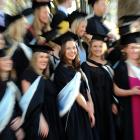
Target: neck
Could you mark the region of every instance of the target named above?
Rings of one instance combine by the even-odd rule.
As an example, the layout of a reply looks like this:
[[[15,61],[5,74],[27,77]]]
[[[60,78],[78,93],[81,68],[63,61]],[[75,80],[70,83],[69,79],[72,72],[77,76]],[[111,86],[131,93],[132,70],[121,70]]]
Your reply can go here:
[[[2,81],[4,81],[8,80],[9,74],[9,72],[1,72],[1,77]]]
[[[89,59],[93,60],[98,63],[103,63],[103,61],[101,57],[97,57],[93,56],[89,58]]]
[[[140,63],[139,65],[138,60],[127,59],[129,60],[127,61],[129,61],[135,66],[140,66]]]
[[[94,11],[94,15],[101,18],[104,16],[98,13],[99,12]]]

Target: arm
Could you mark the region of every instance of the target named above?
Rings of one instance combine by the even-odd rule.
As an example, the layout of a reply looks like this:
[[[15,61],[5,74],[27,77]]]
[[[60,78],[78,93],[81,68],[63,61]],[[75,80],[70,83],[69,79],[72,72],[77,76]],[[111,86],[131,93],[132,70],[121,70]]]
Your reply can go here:
[[[114,91],[116,96],[121,96],[125,97],[126,96],[139,95],[140,93],[140,87],[137,86],[131,89],[126,90],[124,89],[119,88],[114,82]]]
[[[89,108],[88,110],[88,105],[85,99],[81,93],[80,92],[76,100],[79,105],[87,112],[88,112]]]
[[[22,80],[21,85],[22,92],[25,93],[30,86],[31,85],[30,82],[29,82],[26,80]]]

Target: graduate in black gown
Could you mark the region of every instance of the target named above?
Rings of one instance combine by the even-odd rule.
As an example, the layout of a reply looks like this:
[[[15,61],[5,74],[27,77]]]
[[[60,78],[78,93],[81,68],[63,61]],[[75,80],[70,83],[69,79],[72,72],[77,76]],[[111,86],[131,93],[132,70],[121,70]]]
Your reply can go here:
[[[26,133],[26,140],[32,140],[30,139],[39,140],[43,139],[50,140],[63,140],[61,128],[56,102],[56,96],[55,89],[51,81],[45,78],[48,76],[45,71],[48,66],[49,58],[48,51],[52,50],[49,46],[33,45],[29,47],[33,48],[33,56],[31,61],[31,65],[25,71],[22,78],[21,84],[22,90],[24,94],[20,102],[20,104],[23,110],[23,116],[22,116],[24,121],[23,124],[24,129]],[[24,105],[26,101],[28,106]],[[29,95],[32,94],[32,96]]]
[[[20,127],[21,123],[20,122],[21,111],[19,107],[18,102],[21,96],[19,91],[12,79],[12,64],[13,64],[11,59],[6,53],[6,48],[2,48],[4,49],[0,49],[0,115],[0,139],[3,140],[21,140],[24,138],[24,134],[22,129]]]
[[[138,115],[139,115],[139,111],[135,111],[135,109],[137,110],[138,105],[135,106],[135,103],[140,103],[136,101],[138,100],[140,91],[139,90],[139,80],[137,81],[134,73],[139,69],[139,59],[138,55],[140,39],[140,32],[133,33],[129,33],[130,31],[126,34],[121,36],[121,45],[122,51],[123,49],[125,54],[126,52],[126,59],[124,59],[120,60],[114,71],[115,71],[114,81],[120,88],[127,89],[133,88],[136,89],[131,92],[127,92],[126,94],[119,94],[121,93],[116,94],[118,97],[120,108],[120,135],[119,139],[122,140],[134,140],[139,139],[139,131],[138,133],[139,127],[139,119],[137,119]],[[138,85],[137,86],[137,87],[134,86]],[[124,30],[127,31],[129,30]],[[135,68],[136,68],[136,69],[132,69]]]
[[[7,47],[9,47],[9,56],[10,54],[12,58],[14,63],[13,66],[16,72],[17,78],[16,83],[19,87],[19,83],[21,76],[28,65],[32,55],[32,50],[26,45],[25,44],[23,38],[26,32],[27,25],[28,25],[26,17],[23,14],[23,12],[19,13],[15,14],[17,15],[7,15],[6,13],[5,17],[6,27],[6,32],[5,30],[4,35],[6,42]]]
[[[54,82],[56,86],[58,94],[58,97],[59,114],[62,120],[64,131],[65,129],[65,140],[85,140],[85,139],[89,140],[93,140],[94,138],[92,135],[92,131],[91,127],[93,127],[94,126],[93,105],[91,98],[91,97],[88,91],[87,80],[85,75],[82,71],[81,73],[79,67],[80,69],[79,59],[77,53],[76,43],[74,40],[74,34],[68,32],[63,35],[63,37],[61,41],[60,39],[60,43],[62,46],[60,54],[60,60],[61,60],[55,71],[54,78]]]
[[[95,119],[96,123],[95,123],[97,130],[99,134],[99,139],[102,140],[115,140],[115,132],[113,118],[112,112],[113,96],[114,92],[113,91],[113,80],[112,70],[111,68],[104,59],[104,55],[106,48],[106,46],[104,42],[104,36],[98,35],[96,35],[92,36],[94,37],[91,42],[91,46],[89,48],[89,54],[88,58],[86,62],[81,65],[82,69],[85,73],[88,79],[91,92],[91,95],[94,102],[95,112]]]

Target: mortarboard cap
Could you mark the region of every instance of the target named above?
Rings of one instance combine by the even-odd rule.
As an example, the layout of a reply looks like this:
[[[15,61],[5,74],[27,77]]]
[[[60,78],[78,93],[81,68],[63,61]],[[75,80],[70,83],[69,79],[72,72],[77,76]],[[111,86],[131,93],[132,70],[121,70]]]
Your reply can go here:
[[[131,22],[136,20],[140,18],[140,15],[126,15],[121,17],[118,19],[124,23]]]
[[[5,25],[6,27],[9,26],[9,25],[22,17],[22,14],[17,14],[19,15],[12,16],[8,14],[5,14]]]
[[[81,18],[85,18],[87,15],[87,14],[83,12],[79,12],[77,9],[76,11],[73,11],[69,16],[68,14],[68,18],[67,18],[70,25],[72,24],[74,20]]]
[[[125,21],[124,20],[122,24],[119,28],[119,31],[120,35],[123,35],[131,33],[138,32],[140,31],[140,18],[137,17],[139,16],[134,16],[132,19],[132,16],[126,16],[122,17],[125,19],[125,18],[130,20]]]
[[[37,9],[43,6],[49,6],[50,5],[50,1],[32,1],[32,6],[33,10]]]
[[[108,40],[107,36],[99,34],[93,34],[92,39],[93,40],[99,40],[104,42],[108,41]]]
[[[135,32],[137,33],[132,33],[125,35],[121,36],[120,40],[120,44],[123,45],[127,45],[131,43],[140,43],[140,32]]]
[[[46,53],[50,51],[54,51],[53,50],[50,46],[46,45],[37,45],[39,44],[32,45],[30,44],[27,46],[31,48],[33,52],[45,52]]]
[[[52,41],[61,46],[63,44],[67,42],[68,41],[72,40],[77,41],[78,40],[78,36],[75,34],[69,31],[61,35],[53,40]]]
[[[33,9],[31,7],[26,9],[25,8],[22,12],[23,17],[24,16],[28,16],[32,14],[33,13]]]
[[[52,29],[52,30],[42,34],[41,36],[45,38],[47,42],[53,40],[58,34],[58,33],[57,29]]]

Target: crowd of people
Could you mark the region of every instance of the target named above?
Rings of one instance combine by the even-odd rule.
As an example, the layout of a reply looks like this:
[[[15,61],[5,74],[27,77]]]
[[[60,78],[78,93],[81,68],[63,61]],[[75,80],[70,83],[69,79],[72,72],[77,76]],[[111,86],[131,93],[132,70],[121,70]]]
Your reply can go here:
[[[51,1],[45,0],[32,0],[32,6],[26,6],[25,0],[18,1],[12,1],[17,12],[13,13],[11,9],[11,13],[3,11],[4,19],[4,25],[0,25],[0,140],[140,140],[140,112],[139,108],[140,104],[140,27],[139,16],[125,16],[121,18],[122,24],[119,28],[120,39],[118,40],[110,31],[103,22],[103,18],[107,8],[107,0],[89,0],[88,3],[93,9],[94,16],[90,17],[85,13],[79,10],[75,10],[69,15],[68,10],[72,5],[72,0],[57,0],[57,7],[55,13],[51,12]],[[9,6],[7,1],[4,7]],[[22,1],[21,5],[17,4]]]

